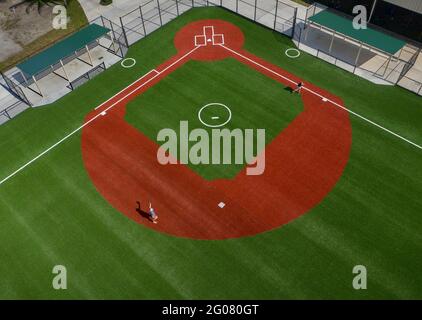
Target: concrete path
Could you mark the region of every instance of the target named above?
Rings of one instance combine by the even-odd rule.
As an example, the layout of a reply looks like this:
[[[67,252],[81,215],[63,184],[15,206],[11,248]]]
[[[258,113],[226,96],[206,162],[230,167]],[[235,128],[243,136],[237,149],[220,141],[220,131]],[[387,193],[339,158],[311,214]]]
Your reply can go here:
[[[119,23],[119,18],[125,14],[140,6],[138,5],[151,1],[149,0],[113,0],[113,4],[107,6],[103,6],[99,4],[99,0],[79,0],[79,4],[80,3],[89,21],[94,19],[101,15],[111,20],[116,23]],[[306,14],[306,7],[295,2],[288,0],[283,0],[283,2],[293,7],[298,7],[298,16],[300,19],[304,19]],[[258,6],[266,10],[270,10],[275,9],[275,0],[258,0]],[[235,2],[235,0],[223,0],[223,6],[231,7],[230,6],[231,3]],[[254,0],[242,0],[245,2],[254,3]],[[219,0],[213,0],[218,4]]]
[[[112,4],[107,6],[103,6],[99,4],[99,0],[78,0],[82,7],[89,21],[90,21],[102,15],[102,16],[106,17],[112,21],[120,24],[119,18],[125,14],[136,8],[141,4],[147,2],[148,0],[113,0]]]

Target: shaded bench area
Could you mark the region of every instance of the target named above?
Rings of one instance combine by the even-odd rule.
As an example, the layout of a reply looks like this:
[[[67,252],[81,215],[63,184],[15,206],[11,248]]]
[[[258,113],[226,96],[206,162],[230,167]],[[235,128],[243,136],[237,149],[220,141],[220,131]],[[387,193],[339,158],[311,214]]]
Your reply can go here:
[[[366,29],[355,29],[353,25],[353,18],[330,8],[315,3],[306,10],[306,17],[300,29],[300,34],[297,38],[301,49],[348,71],[359,75],[373,82],[383,84],[398,84],[406,75],[407,71],[411,69],[421,49],[406,39],[373,25],[368,24]]]
[[[118,39],[113,29],[113,24],[102,17],[93,23],[22,62],[3,75],[4,79],[22,91],[21,100],[25,100],[30,105],[35,107],[53,102],[65,95],[121,59],[124,54]]]

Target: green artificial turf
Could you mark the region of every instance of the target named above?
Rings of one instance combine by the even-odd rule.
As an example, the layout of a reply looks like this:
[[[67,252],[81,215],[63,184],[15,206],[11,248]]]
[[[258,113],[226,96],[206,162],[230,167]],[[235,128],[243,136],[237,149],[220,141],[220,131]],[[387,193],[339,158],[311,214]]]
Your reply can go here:
[[[97,192],[87,176],[81,157],[80,131],[0,186],[0,298],[146,298],[314,298],[360,299],[371,298],[422,298],[422,214],[422,150],[352,115],[353,141],[350,159],[342,177],[329,195],[311,211],[281,228],[252,237],[222,241],[200,241],[178,238],[161,234],[133,222],[110,206]],[[246,38],[245,49],[341,97],[348,108],[421,145],[422,141],[422,98],[400,88],[375,85],[304,53],[297,60],[288,59],[283,53],[293,43],[287,38],[219,8],[202,8],[190,11],[131,47],[128,56],[137,58],[138,63],[131,69],[123,69],[118,64],[52,105],[27,111],[0,127],[0,177],[7,176],[82,124],[84,117],[88,112],[145,73],[176,53],[172,40],[177,30],[190,21],[208,18],[226,19],[241,28]],[[68,272],[68,290],[56,291],[51,286],[53,265],[66,265]],[[368,272],[368,289],[356,291],[352,288],[353,266],[366,265]]]
[[[227,59],[211,63],[190,61],[128,104],[126,116],[127,121],[137,128],[151,139],[157,141],[158,133],[163,129],[173,129],[180,138],[180,121],[188,121],[189,131],[199,128],[207,131],[209,139],[208,150],[212,150],[212,130],[227,129],[231,131],[238,129],[254,129],[254,135],[253,144],[256,151],[257,129],[265,129],[266,143],[271,142],[294,118],[303,108],[302,100],[298,95],[294,94],[283,85],[265,76],[233,59]],[[231,140],[231,164],[223,164],[223,142],[221,138],[220,151],[220,164],[212,164],[212,155],[209,151],[208,164],[194,164],[189,160],[189,166],[204,178],[208,180],[224,178],[234,178],[245,165],[245,158],[242,164],[235,164],[235,141]],[[199,119],[199,111],[209,103],[222,103],[231,110],[231,121],[219,129],[205,126]],[[222,106],[206,107],[200,114],[202,121],[211,125],[217,125],[229,120],[229,111]],[[199,142],[190,140],[188,151]],[[179,159],[182,151],[179,143],[177,155]],[[219,119],[211,119],[217,115]]]

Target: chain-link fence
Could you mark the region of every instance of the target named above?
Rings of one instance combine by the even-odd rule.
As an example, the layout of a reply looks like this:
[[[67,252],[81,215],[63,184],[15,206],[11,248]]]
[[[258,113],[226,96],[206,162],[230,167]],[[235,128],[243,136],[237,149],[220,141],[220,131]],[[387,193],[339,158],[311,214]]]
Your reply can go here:
[[[0,89],[2,92],[0,100],[0,125],[10,120],[25,110],[31,107],[31,105],[21,88],[14,83],[10,78],[2,73],[0,75]]]
[[[101,16],[90,22],[97,24],[110,30],[111,32],[107,33],[99,40],[98,44],[105,48],[110,52],[122,58],[124,58],[128,50],[128,44],[122,27],[103,16]]]
[[[31,107],[27,104],[19,100],[17,100],[9,105],[4,109],[0,111],[0,125],[12,119],[22,112]]]
[[[102,72],[107,69],[104,62],[90,70],[76,79],[70,82],[69,83],[68,87],[70,88],[68,89],[74,90],[93,78]]]
[[[1,78],[2,77],[5,82],[5,84],[11,92],[21,100],[21,101],[30,106],[31,105],[30,101],[29,101],[21,88],[12,81],[9,77],[2,73],[0,73]]]
[[[399,85],[422,96],[422,71],[418,72],[411,72],[413,69],[420,53],[420,48],[408,43],[399,51],[394,54],[389,54],[362,42],[318,24],[310,23],[308,19],[322,11],[328,10],[340,15],[345,16],[332,9],[328,9],[324,6],[317,3],[307,8],[305,20],[296,19],[296,24],[293,38],[298,48],[323,60],[350,72],[371,80],[377,83]],[[367,27],[373,28],[382,32],[388,32],[372,25]]]
[[[295,23],[297,12],[297,8],[291,6],[279,0],[270,1],[266,0],[152,0],[141,5],[120,18],[121,27],[129,46],[133,44],[192,8],[203,7],[217,6],[225,8],[247,18],[276,31],[292,37],[294,33]]]

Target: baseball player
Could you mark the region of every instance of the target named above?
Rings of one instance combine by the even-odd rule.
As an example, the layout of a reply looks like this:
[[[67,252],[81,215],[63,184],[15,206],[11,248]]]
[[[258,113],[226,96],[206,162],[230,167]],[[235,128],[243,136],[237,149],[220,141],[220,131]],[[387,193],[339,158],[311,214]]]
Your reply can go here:
[[[303,82],[299,81],[301,82],[297,83],[297,85],[295,89],[294,88],[293,93],[297,92],[298,93],[300,94],[301,91],[303,86]]]
[[[151,203],[149,203],[149,216],[151,220],[154,224],[157,224],[158,223],[157,219],[158,221],[158,217],[157,215],[152,207]]]

